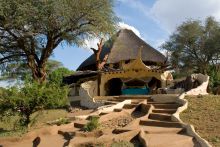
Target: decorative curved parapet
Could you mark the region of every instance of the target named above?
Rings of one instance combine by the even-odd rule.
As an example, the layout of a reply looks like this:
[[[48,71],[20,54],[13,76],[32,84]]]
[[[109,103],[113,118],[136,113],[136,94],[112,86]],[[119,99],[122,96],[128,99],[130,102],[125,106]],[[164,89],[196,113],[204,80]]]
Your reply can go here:
[[[131,104],[131,100],[125,100],[123,101],[118,103],[114,105],[109,107],[110,106],[103,106],[98,108],[98,112],[100,113],[105,112],[111,112],[115,110],[113,109],[122,109],[125,104]]]
[[[188,101],[184,99],[185,95],[184,93],[182,94],[181,94],[177,97],[176,101],[177,103],[183,105],[177,109],[176,113],[172,114],[171,118],[173,122],[174,121],[175,121],[183,123],[184,122],[180,119],[179,114],[188,108]]]
[[[171,118],[174,121],[181,122],[183,127],[186,129],[188,135],[192,136],[193,137],[199,142],[202,147],[212,147],[208,142],[197,134],[193,126],[194,125],[187,124],[182,121],[179,116],[181,112],[182,112],[188,108],[188,102],[185,98],[184,100],[185,94],[184,92],[183,94],[179,95],[177,100],[175,101],[178,103],[183,105],[177,109],[176,113],[173,114]]]
[[[99,115],[101,113],[113,112],[115,108],[116,109],[122,109],[125,104],[131,104],[131,100],[125,100],[123,101],[111,106],[107,105],[109,106],[100,106],[100,107],[96,109],[98,110],[94,112],[87,115],[74,116],[76,117],[74,118],[84,119],[88,118],[90,116],[95,115]]]
[[[103,105],[102,103],[96,103],[93,98],[96,95],[98,86],[97,83],[97,81],[89,81],[85,82],[80,85],[79,94],[79,95],[81,99],[80,101],[80,105],[91,109],[97,108]]]

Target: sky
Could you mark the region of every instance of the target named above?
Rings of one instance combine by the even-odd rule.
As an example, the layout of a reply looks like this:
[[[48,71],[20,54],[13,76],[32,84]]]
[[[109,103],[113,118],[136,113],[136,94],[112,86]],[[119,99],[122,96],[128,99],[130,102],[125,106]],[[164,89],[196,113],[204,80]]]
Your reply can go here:
[[[162,43],[169,39],[169,37],[175,30],[177,26],[188,19],[197,19],[204,20],[206,17],[211,16],[215,17],[219,22],[220,18],[220,0],[115,0],[114,9],[115,14],[120,18],[119,26],[122,28],[127,28],[132,30],[141,38],[146,42],[158,50]],[[80,48],[75,46],[60,45],[55,50],[51,58],[62,62],[64,66],[72,70],[76,70],[79,65],[88,57],[93,53],[87,48],[93,47],[96,48],[97,39],[87,41],[85,46]]]
[[[121,19],[118,25],[122,28],[130,29],[142,39],[149,44],[158,50],[162,43],[169,39],[169,37],[175,30],[177,26],[188,19],[197,19],[204,20],[207,16],[212,16],[216,18],[216,20],[220,21],[220,0],[115,0],[114,9],[115,14]],[[52,57],[50,58],[62,62],[64,66],[72,70],[76,70],[79,65],[88,57],[93,53],[87,48],[93,47],[97,48],[96,44],[99,40],[95,39],[93,40],[87,41],[85,46],[79,48],[75,46],[60,45],[55,49]],[[4,81],[0,81],[0,86],[8,85]]]

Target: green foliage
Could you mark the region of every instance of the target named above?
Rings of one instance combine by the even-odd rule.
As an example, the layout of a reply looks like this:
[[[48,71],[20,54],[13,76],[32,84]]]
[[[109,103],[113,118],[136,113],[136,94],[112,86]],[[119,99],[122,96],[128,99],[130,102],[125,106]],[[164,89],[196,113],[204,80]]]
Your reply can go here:
[[[6,66],[6,67],[1,69],[1,75],[0,80],[6,80],[11,79],[24,80],[28,77],[31,77],[31,70],[29,69],[27,64],[23,63],[11,63]],[[55,60],[51,60],[51,59],[47,61],[46,66],[46,71],[47,75],[51,74],[54,71],[60,68],[63,68],[63,66],[61,62]]]
[[[208,75],[210,76],[209,85],[212,90],[213,88],[218,86],[219,84],[220,86],[220,70],[218,69],[214,66],[210,66],[209,68]]]
[[[51,124],[47,122],[54,122],[54,120],[60,120],[60,118],[66,119],[65,118],[68,112],[66,110],[62,109],[51,109],[47,110],[41,110],[36,112],[31,115],[31,121],[28,126],[29,126],[28,130],[26,127],[22,127],[19,122],[20,117],[19,116],[17,113],[10,116],[6,116],[1,120],[0,121],[0,137],[3,136],[16,136],[16,137],[24,135],[25,132],[26,134],[26,131],[29,131],[33,129],[41,127],[48,124]],[[63,120],[60,121],[64,122]]]
[[[1,116],[10,115],[8,116],[18,113],[20,117],[20,124],[24,126],[26,126],[31,122],[30,117],[30,115],[37,111],[45,108],[47,109],[58,108],[62,108],[66,106],[68,101],[67,97],[68,93],[68,88],[66,87],[61,87],[58,85],[46,83],[42,84],[40,84],[36,82],[32,83],[26,81],[23,87],[14,87],[7,89],[2,92],[1,91],[0,100],[0,110],[1,114],[4,114]]]
[[[1,70],[12,64],[27,64],[34,79],[41,81],[45,81],[46,63],[56,47],[62,43],[67,43],[67,44],[80,46],[84,44],[86,39],[88,39],[99,36],[113,34],[115,30],[118,19],[113,10],[113,0],[36,0],[16,0],[12,1],[6,0],[0,0],[0,37],[1,35],[0,44],[0,52],[1,56],[0,60]]]
[[[117,141],[119,142],[115,142],[111,144],[111,147],[133,147],[135,146],[131,143],[127,141]]]
[[[26,76],[30,76],[31,75],[31,71],[28,69],[27,64],[21,63],[11,63],[9,64],[3,68],[1,70],[1,75],[0,80],[18,79],[24,80]]]
[[[63,68],[63,64],[61,62],[54,60],[50,60],[52,59],[48,60],[47,64],[46,65],[46,70],[47,74],[49,74],[56,70],[60,68]]]
[[[93,116],[89,119],[91,120],[84,126],[84,130],[90,132],[96,129],[100,126],[99,121],[99,117]]]
[[[59,85],[62,85],[63,77],[69,75],[73,74],[74,72],[69,70],[69,69],[62,67],[64,68],[59,68],[50,73],[48,79],[49,82],[52,83]]]
[[[59,126],[63,124],[67,124],[70,123],[70,120],[66,118],[59,118],[55,124]]]
[[[170,61],[174,68],[182,72],[189,70],[195,72],[207,73],[210,64],[215,64],[219,63],[220,47],[219,36],[220,38],[220,24],[214,18],[210,17],[208,17],[205,22],[206,23],[203,23],[198,20],[189,20],[180,25],[177,29],[170,37],[169,41],[168,41],[164,44],[163,44],[162,48],[170,52],[171,56],[170,57]]]

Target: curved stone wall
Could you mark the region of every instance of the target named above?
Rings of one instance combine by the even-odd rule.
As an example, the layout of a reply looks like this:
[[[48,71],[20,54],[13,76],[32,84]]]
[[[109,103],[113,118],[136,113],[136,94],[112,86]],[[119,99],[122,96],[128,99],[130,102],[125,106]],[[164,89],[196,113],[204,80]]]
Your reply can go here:
[[[80,105],[91,109],[97,108],[103,105],[102,103],[95,103],[93,97],[97,95],[97,90],[98,86],[97,81],[88,81],[83,83],[82,83],[79,90],[80,101]]]
[[[173,114],[172,115],[171,119],[176,122],[180,122],[182,125],[186,130],[188,135],[189,135],[193,137],[199,142],[202,147],[212,147],[207,141],[199,136],[196,132],[193,126],[189,124],[184,123],[180,118],[180,113],[187,109],[188,107],[188,101],[185,99],[184,98],[186,94],[184,93],[178,96],[176,95],[156,95],[152,96],[152,99],[157,102],[162,102],[166,103],[171,102],[175,102],[181,104],[182,106],[178,108],[176,112]]]

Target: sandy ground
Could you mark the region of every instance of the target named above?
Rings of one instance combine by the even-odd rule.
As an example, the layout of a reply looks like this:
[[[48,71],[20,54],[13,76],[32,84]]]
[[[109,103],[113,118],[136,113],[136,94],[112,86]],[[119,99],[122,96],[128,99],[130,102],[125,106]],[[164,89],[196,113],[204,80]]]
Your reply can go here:
[[[160,108],[167,108],[165,109],[176,108],[177,110],[176,104],[146,104],[146,100],[143,104],[141,100],[138,104],[137,100],[133,100],[136,103],[125,105],[121,111],[115,111],[100,115],[99,116],[99,121],[100,125],[99,128],[91,132],[85,132],[83,129],[84,125],[90,120],[86,119],[72,119],[76,116],[83,115],[98,114],[96,110],[84,110],[82,109],[74,110],[68,116],[73,120],[70,124],[58,126],[57,125],[42,128],[30,132],[21,138],[16,137],[10,138],[0,138],[0,146],[7,147],[29,147],[33,146],[36,147],[67,147],[65,146],[74,147],[91,147],[101,145],[99,146],[110,147],[113,142],[126,141],[135,144],[145,146],[163,146],[176,147],[176,145],[180,146],[195,147],[200,146],[194,142],[193,138],[185,134],[179,124],[171,121],[170,118],[171,114],[167,114],[167,112]],[[150,108],[156,109],[153,105],[157,105],[158,109],[162,110],[162,114],[154,114]],[[163,144],[159,144],[161,139],[162,139]]]

